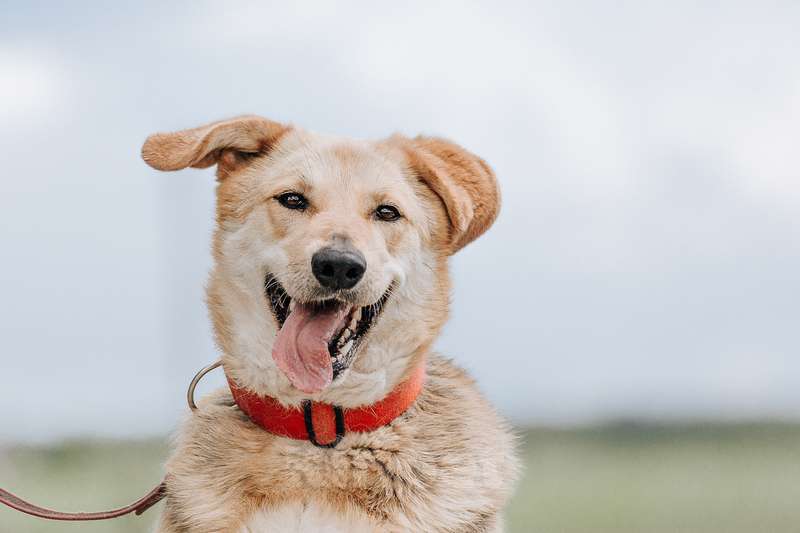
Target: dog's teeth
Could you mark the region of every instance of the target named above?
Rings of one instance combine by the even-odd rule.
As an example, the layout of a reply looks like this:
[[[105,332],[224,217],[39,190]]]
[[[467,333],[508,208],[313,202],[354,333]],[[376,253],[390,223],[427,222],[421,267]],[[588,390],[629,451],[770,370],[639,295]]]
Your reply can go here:
[[[360,306],[353,314],[353,316],[352,321],[356,322],[360,320],[361,318],[362,313],[362,309]]]
[[[346,353],[342,349],[345,344],[352,342],[352,337],[354,336],[355,330],[348,327],[346,327],[342,332],[339,337],[336,344],[337,348],[341,353]]]
[[[291,300],[289,304],[289,310],[292,311],[294,310],[296,303],[294,300]]]
[[[353,343],[353,340],[351,339],[341,347],[340,352],[342,355],[347,354],[352,347]]]

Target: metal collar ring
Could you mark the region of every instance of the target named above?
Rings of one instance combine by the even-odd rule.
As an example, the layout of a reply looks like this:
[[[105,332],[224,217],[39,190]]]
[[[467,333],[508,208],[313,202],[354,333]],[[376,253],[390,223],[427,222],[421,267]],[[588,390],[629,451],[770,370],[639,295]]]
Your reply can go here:
[[[190,408],[193,411],[197,409],[197,405],[195,404],[194,397],[195,388],[202,378],[208,373],[221,366],[222,362],[221,359],[213,363],[204,367],[194,376],[189,385],[187,392],[187,401]]]

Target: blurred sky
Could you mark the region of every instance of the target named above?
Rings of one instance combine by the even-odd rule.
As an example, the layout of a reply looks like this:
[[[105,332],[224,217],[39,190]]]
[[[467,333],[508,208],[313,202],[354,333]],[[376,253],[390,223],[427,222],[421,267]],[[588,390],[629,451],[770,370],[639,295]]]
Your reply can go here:
[[[0,205],[0,351],[0,441],[37,440],[86,435],[129,436],[167,433],[185,411],[184,389],[196,369],[217,357],[203,301],[203,287],[209,267],[214,181],[211,170],[160,174],[140,162],[139,150],[145,135],[244,113],[255,113],[323,132],[377,138],[395,131],[446,135],[486,158],[496,169],[504,191],[503,213],[493,230],[454,258],[453,314],[438,347],[472,371],[489,397],[517,423],[573,424],[620,417],[675,418],[800,418],[800,31],[800,4],[789,2],[549,3],[247,3],[243,2],[53,3],[2,1],[0,5],[0,158],[4,175]]]

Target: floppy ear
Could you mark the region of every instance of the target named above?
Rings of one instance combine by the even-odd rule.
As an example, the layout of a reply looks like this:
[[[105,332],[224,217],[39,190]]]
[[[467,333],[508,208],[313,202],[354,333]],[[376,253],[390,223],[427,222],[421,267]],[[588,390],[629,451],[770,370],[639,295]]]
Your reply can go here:
[[[500,205],[500,193],[494,173],[485,161],[456,144],[444,139],[419,136],[413,139],[406,139],[403,146],[412,169],[441,199],[446,209],[451,226],[450,243],[450,254],[454,253],[473,241],[488,229],[497,217]]]
[[[252,155],[266,153],[290,127],[285,125],[256,116],[243,116],[227,120],[216,122],[196,128],[170,133],[159,133],[148,136],[142,148],[142,157],[147,164],[156,169],[167,171],[179,170],[187,167],[202,168],[217,164],[217,176],[221,179],[246,162]]]

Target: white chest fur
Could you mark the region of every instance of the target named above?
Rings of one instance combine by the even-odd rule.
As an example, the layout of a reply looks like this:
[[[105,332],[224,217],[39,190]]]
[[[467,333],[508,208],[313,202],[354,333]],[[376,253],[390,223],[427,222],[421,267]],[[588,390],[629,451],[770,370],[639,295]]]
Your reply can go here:
[[[374,533],[382,530],[365,515],[354,511],[343,514],[327,507],[314,503],[291,503],[275,509],[257,511],[253,514],[239,533],[333,533]]]

